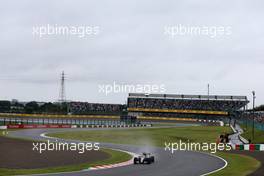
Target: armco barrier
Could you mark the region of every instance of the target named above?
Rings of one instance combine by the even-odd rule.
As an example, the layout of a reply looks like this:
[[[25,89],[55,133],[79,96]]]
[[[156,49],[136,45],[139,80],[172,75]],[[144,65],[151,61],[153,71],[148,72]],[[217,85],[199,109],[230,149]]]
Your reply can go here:
[[[40,119],[44,118],[53,119],[59,119],[63,120],[72,119],[100,119],[98,120],[104,119],[119,120],[120,118],[120,116],[114,115],[59,115],[41,114],[25,114],[7,113],[0,113],[0,117],[7,118],[27,118]],[[168,121],[166,120],[173,121],[186,121],[195,122],[199,120],[192,118],[183,118],[169,117],[165,117],[147,116],[138,116],[138,119],[141,120],[163,120]]]
[[[35,124],[31,125],[25,125],[21,124],[19,125],[9,125],[5,126],[6,128],[11,129],[25,129],[42,128],[122,128],[139,127],[150,127],[153,125],[149,124],[145,124],[121,125],[113,125],[109,126],[103,125],[39,125]]]

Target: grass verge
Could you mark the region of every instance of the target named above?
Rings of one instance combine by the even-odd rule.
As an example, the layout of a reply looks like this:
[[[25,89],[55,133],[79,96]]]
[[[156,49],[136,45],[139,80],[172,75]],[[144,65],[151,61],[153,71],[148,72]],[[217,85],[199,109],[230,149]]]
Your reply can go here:
[[[227,153],[223,152],[218,152],[217,155],[225,159],[228,163],[227,167],[226,168],[215,173],[211,174],[211,176],[231,176],[229,175],[236,176],[245,176],[253,172],[259,167],[260,167],[261,163],[255,159],[251,157],[244,155]]]
[[[146,141],[154,146],[164,146],[164,142],[176,142],[180,140],[187,142],[187,141],[194,142],[216,142],[217,137],[221,134],[226,132],[231,134],[231,130],[229,127],[209,126],[208,127],[202,126],[194,126],[190,127],[186,127],[166,128],[151,128],[133,129],[121,130],[123,131],[117,130],[107,130],[85,131],[80,131],[57,133],[53,134],[49,134],[49,136],[67,139],[74,139],[86,141],[107,142],[112,143],[127,144],[142,145],[146,145]]]

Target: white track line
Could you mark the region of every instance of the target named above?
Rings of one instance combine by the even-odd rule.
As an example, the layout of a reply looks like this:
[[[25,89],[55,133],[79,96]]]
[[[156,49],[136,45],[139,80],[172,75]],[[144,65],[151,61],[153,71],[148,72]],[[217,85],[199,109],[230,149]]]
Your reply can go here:
[[[222,170],[227,167],[228,163],[226,160],[221,157],[220,157],[216,155],[210,154],[211,153],[199,152],[201,153],[209,155],[217,158],[223,161],[225,164],[224,166],[220,168],[210,172],[200,175],[201,176],[205,176],[209,175],[213,173],[215,173],[221,170]]]
[[[48,136],[46,136],[47,133],[44,133],[40,134],[41,137],[51,139],[59,139],[54,137]]]

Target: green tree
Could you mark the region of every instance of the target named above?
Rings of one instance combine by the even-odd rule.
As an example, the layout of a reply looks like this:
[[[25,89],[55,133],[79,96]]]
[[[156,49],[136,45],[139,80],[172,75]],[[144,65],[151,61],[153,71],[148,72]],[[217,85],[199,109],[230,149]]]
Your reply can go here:
[[[257,107],[254,109],[257,111],[264,111],[264,105],[261,105]]]
[[[39,110],[39,106],[37,102],[33,101],[28,103],[25,105],[25,112],[28,113],[37,113]]]
[[[3,100],[1,101],[0,102],[0,112],[9,112],[11,107],[11,103],[12,102]]]

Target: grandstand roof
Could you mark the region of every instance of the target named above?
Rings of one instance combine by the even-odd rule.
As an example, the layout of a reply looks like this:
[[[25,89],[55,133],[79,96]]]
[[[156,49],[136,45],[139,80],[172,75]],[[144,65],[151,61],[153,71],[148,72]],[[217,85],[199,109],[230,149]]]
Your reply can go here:
[[[185,99],[202,100],[225,100],[242,101],[248,101],[247,97],[245,96],[236,96],[218,95],[194,95],[176,94],[153,94],[135,93],[129,93],[129,97],[127,98],[150,98],[167,99]]]

